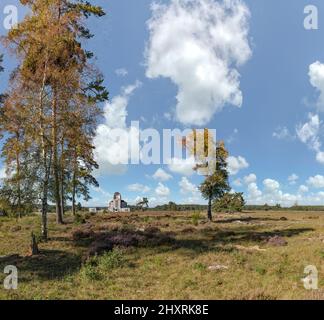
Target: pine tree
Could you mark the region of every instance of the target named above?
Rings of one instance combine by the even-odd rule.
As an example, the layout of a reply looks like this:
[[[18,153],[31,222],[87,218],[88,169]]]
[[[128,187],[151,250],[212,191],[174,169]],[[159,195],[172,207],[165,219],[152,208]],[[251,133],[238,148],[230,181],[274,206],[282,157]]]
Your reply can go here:
[[[8,109],[7,113],[14,112],[19,119],[20,113],[24,113],[25,120],[23,125],[24,136],[19,138],[23,142],[32,140],[35,154],[35,161],[38,161],[38,183],[41,187],[42,227],[43,238],[47,238],[47,204],[49,199],[53,200],[56,205],[57,223],[63,223],[64,205],[71,178],[69,165],[73,162],[73,174],[75,182],[81,175],[84,186],[95,183],[91,173],[97,166],[93,159],[93,144],[94,128],[100,113],[97,103],[108,99],[108,93],[103,85],[103,77],[89,62],[93,54],[82,48],[82,39],[88,39],[92,37],[91,33],[84,25],[84,20],[93,15],[99,17],[104,15],[103,8],[91,5],[88,1],[48,0],[21,0],[22,4],[28,6],[31,13],[15,28],[10,30],[5,40],[5,44],[12,49],[20,60],[20,64],[17,70],[12,74],[12,81],[21,91],[19,104],[22,106],[19,112]],[[86,174],[83,172],[86,166]],[[12,105],[13,110],[17,108]]]
[[[188,135],[183,143],[190,153],[195,156],[196,161],[196,165],[193,169],[205,175],[205,179],[199,187],[199,189],[204,199],[208,200],[207,218],[211,221],[212,219],[212,201],[221,198],[226,192],[230,190],[228,179],[227,162],[228,154],[223,141],[215,142],[207,129],[201,131],[193,130],[192,134]],[[214,168],[214,172],[210,172],[210,168]]]

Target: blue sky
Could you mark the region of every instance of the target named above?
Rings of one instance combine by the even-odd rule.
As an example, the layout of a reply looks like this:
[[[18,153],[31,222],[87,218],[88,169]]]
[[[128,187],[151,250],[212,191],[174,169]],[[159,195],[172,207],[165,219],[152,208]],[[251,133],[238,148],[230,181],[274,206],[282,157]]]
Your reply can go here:
[[[121,124],[127,131],[132,120],[140,121],[141,129],[154,128],[160,131],[167,128],[211,128],[217,130],[217,138],[225,140],[230,153],[231,183],[234,190],[244,192],[249,203],[280,203],[287,206],[295,203],[320,204],[324,202],[323,143],[322,113],[324,109],[321,94],[324,90],[324,17],[324,3],[319,0],[311,1],[318,8],[319,30],[304,30],[304,9],[308,1],[251,0],[226,2],[231,3],[228,11],[224,10],[223,1],[197,0],[194,7],[188,8],[184,1],[167,0],[157,2],[165,6],[159,12],[152,10],[152,0],[98,0],[93,2],[106,9],[107,15],[99,20],[90,19],[89,25],[95,36],[85,45],[97,55],[96,64],[104,74],[107,87],[110,92],[110,104],[106,106],[108,121],[102,120],[103,129],[96,141],[102,150],[111,150],[108,140],[109,123]],[[203,203],[196,188],[201,180],[200,176],[189,174],[186,166],[150,165],[130,165],[122,170],[113,167],[106,161],[115,155],[106,156],[100,153],[101,170],[97,173],[100,189],[91,191],[93,198],[88,205],[106,205],[114,191],[119,191],[125,199],[132,203],[139,197],[148,196],[152,205],[169,201],[181,203]],[[4,66],[7,72],[1,76],[0,89],[5,89],[9,72],[14,68],[15,61],[6,53]],[[6,0],[0,4],[0,19],[4,19],[3,6],[10,4],[17,5],[18,1]],[[125,121],[122,115],[115,119],[116,113],[109,112],[120,106],[127,115]],[[197,80],[197,70],[202,72],[203,85]],[[214,28],[219,31],[213,35],[205,35]],[[18,7],[19,19],[26,13]],[[204,13],[203,5],[209,6],[209,14]],[[211,101],[204,101],[206,96],[212,96]],[[0,33],[5,33],[1,22]],[[177,2],[181,10],[176,10]]]

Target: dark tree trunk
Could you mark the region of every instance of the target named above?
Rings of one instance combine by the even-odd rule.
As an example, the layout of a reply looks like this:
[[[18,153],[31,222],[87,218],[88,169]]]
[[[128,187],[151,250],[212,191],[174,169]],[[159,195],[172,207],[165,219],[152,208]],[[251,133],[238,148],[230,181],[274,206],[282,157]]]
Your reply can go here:
[[[16,160],[17,174],[18,186],[17,184],[18,200],[18,207],[17,218],[19,218],[20,219],[22,215],[21,214],[22,205],[21,204],[21,185],[20,174],[21,176],[20,168],[20,164],[19,153],[17,150],[16,156]],[[17,133],[17,143],[19,143],[19,133]]]
[[[61,216],[64,217],[65,210],[65,206],[64,189],[64,151],[64,141],[62,138],[61,147],[61,153],[60,170],[61,171],[60,178],[60,190],[61,208]]]
[[[36,239],[36,238],[33,232],[31,235],[31,254],[32,256],[40,254],[39,253],[38,245]]]
[[[212,221],[212,200],[213,199],[209,198],[208,203],[208,211],[207,216],[209,221]]]
[[[48,237],[47,222],[47,216],[48,206],[47,202],[48,190],[48,183],[45,181],[43,185],[43,189],[42,204],[42,209],[41,207],[42,213],[42,221],[41,230],[42,238],[46,241]]]
[[[56,207],[57,224],[63,224],[63,218],[61,208],[60,186],[58,158],[57,137],[57,105],[56,94],[54,93],[53,107],[52,114],[52,136],[53,158],[53,164],[54,186],[54,195]]]
[[[75,187],[73,184],[72,199],[72,212],[75,217],[76,214],[76,210],[75,195]]]
[[[76,199],[75,201],[76,196],[76,192],[77,174],[76,172],[77,168],[77,159],[76,150],[74,156],[73,169],[72,186],[72,211],[73,215],[76,215]]]

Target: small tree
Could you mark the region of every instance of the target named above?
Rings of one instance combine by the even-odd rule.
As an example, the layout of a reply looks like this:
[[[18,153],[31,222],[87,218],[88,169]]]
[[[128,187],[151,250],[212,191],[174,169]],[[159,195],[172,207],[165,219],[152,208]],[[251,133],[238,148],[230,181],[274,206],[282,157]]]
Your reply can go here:
[[[272,208],[266,203],[265,203],[263,207],[263,210],[268,211]]]
[[[208,129],[201,131],[193,130],[193,132],[186,137],[184,144],[187,149],[196,159],[196,165],[193,169],[205,176],[205,181],[198,187],[204,199],[208,200],[207,218],[211,221],[212,219],[212,201],[221,198],[226,192],[230,191],[230,188],[228,180],[227,164],[228,152],[223,141],[215,142],[210,134]],[[214,168],[214,171],[210,172],[210,168]]]
[[[148,204],[149,203],[148,198],[144,197],[143,199],[136,204],[136,207],[142,210],[143,211],[149,207]]]
[[[170,211],[178,211],[178,207],[176,203],[171,201],[170,201],[168,205]]]

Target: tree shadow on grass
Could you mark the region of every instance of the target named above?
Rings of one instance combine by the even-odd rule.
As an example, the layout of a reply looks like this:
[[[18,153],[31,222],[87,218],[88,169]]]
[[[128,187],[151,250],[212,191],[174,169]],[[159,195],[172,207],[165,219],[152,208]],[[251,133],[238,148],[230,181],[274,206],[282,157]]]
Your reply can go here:
[[[215,223],[221,224],[237,222],[241,221],[242,222],[250,222],[267,221],[276,221],[278,222],[282,220],[279,218],[275,219],[277,218],[261,217],[240,217],[242,218],[237,217],[236,218],[224,219],[219,219],[215,220]]]
[[[229,243],[246,241],[261,242],[275,236],[286,237],[291,237],[296,236],[302,233],[309,232],[315,230],[312,228],[296,228],[294,229],[287,229],[268,231],[253,231],[249,230],[229,231],[218,231],[213,237],[213,241],[219,241]]]
[[[3,268],[7,265],[12,265],[17,267],[19,280],[21,282],[37,281],[58,279],[70,274],[77,272],[80,268],[81,264],[81,257],[69,252],[54,250],[41,250],[40,255],[34,256],[23,256],[15,255],[5,256],[0,258],[0,268]]]
[[[288,229],[268,231],[259,231],[257,226],[242,227],[227,231],[212,228],[200,229],[194,229],[184,237],[180,233],[168,232],[164,232],[157,228],[152,228],[148,231],[128,230],[112,230],[104,232],[95,232],[87,229],[78,231],[73,237],[73,244],[77,247],[88,247],[88,254],[92,255],[106,251],[118,246],[125,247],[129,247],[146,248],[151,250],[155,253],[161,253],[169,251],[184,249],[184,253],[188,250],[194,253],[201,253],[211,251],[232,251],[235,249],[227,248],[223,245],[232,244],[239,244],[244,242],[263,243],[273,236],[290,237],[296,236],[301,233],[315,231],[311,228],[306,228]]]
[[[236,250],[235,247],[227,247],[223,245],[232,244],[239,244],[243,242],[254,242],[261,244],[265,244],[268,239],[275,236],[286,237],[290,238],[306,232],[315,231],[311,228],[304,228],[290,229],[267,231],[255,231],[248,228],[246,230],[232,231],[222,231],[216,230],[211,233],[213,235],[211,239],[175,239],[172,245],[168,247],[164,246],[163,248],[154,248],[159,252],[165,252],[169,250],[179,250],[183,249],[191,251],[195,254],[200,254],[206,252],[232,252]]]

